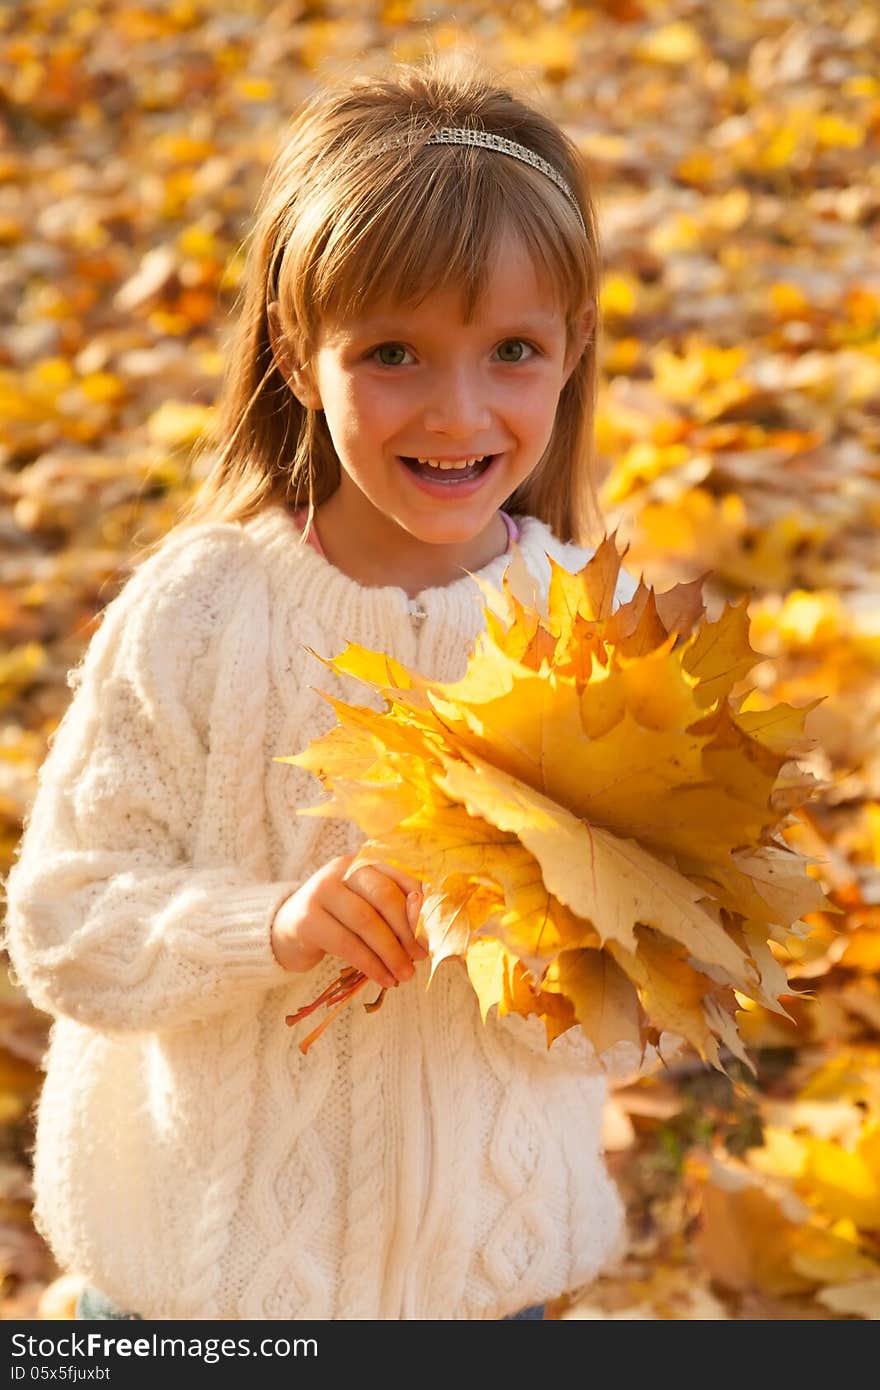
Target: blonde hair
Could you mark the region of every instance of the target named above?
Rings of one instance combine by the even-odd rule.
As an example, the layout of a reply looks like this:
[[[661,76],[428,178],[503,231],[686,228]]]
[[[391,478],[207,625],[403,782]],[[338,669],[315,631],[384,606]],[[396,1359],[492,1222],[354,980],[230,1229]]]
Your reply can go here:
[[[324,320],[364,312],[379,297],[415,302],[433,289],[460,286],[468,323],[485,287],[492,250],[506,233],[518,234],[565,311],[569,343],[585,311],[592,306],[594,331],[562,390],[548,447],[532,473],[505,502],[505,510],[538,516],[563,540],[584,543],[601,523],[592,472],[600,264],[596,220],[583,158],[554,120],[501,84],[474,58],[433,54],[419,63],[398,65],[382,76],[359,76],[320,89],[298,110],[266,175],[255,213],[239,295],[240,307],[217,408],[210,469],[178,518],[178,526],[207,521],[245,521],[272,503],[315,510],[339,485],[340,465],[322,412],[306,409],[293,394],[274,357],[268,330],[268,305],[277,299],[285,346],[298,363],[308,363]],[[550,178],[524,162],[482,148],[424,144],[428,135],[442,126],[475,127],[513,139],[550,162],[574,191],[583,220]]]

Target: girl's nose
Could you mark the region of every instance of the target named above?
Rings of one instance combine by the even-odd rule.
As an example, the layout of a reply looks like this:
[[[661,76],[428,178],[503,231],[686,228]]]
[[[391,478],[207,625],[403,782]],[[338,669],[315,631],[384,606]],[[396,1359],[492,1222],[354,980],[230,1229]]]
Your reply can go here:
[[[487,400],[485,385],[473,371],[459,368],[437,377],[424,412],[424,423],[426,430],[455,439],[473,439],[491,425],[491,413]]]

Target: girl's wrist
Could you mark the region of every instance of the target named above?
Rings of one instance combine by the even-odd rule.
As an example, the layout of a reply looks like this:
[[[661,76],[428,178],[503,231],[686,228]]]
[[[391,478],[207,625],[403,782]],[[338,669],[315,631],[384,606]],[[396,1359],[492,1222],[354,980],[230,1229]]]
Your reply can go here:
[[[277,962],[284,969],[293,973],[302,973],[312,968],[315,963],[314,953],[306,952],[285,922],[285,911],[295,894],[291,893],[277,907],[270,926],[270,946]]]
[[[292,973],[301,973],[310,967],[303,961],[302,954],[298,949],[295,944],[275,930],[275,923],[273,922],[270,938],[270,945],[274,956],[278,964],[285,970]]]

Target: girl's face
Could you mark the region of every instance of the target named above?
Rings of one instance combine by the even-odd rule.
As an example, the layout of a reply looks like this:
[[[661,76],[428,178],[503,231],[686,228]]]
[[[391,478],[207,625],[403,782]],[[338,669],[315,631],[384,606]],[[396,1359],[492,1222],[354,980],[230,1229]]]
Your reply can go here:
[[[464,324],[459,292],[453,288],[430,294],[416,307],[387,302],[372,306],[362,317],[324,325],[309,375],[295,371],[290,383],[304,405],[322,410],[341,465],[340,488],[331,500],[350,526],[363,526],[366,535],[388,534],[377,529],[377,515],[421,544],[458,547],[485,535],[502,503],[535,469],[551,437],[560,392],[592,329],[592,314],[586,314],[580,338],[567,353],[565,318],[522,244],[509,237],[498,248],[484,297],[471,324]],[[490,455],[492,463],[467,481],[454,481],[457,472],[413,463],[416,459],[463,463]]]

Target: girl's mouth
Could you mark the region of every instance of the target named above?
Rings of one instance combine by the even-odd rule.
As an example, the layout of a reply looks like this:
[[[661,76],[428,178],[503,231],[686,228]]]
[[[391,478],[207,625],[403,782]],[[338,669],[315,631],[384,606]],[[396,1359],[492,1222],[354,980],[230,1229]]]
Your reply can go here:
[[[503,455],[499,454],[490,454],[461,469],[442,469],[406,456],[397,456],[399,461],[415,485],[421,490],[438,497],[456,497],[467,496],[476,491],[487,477],[495,471]]]

